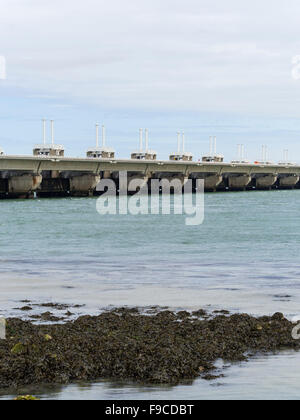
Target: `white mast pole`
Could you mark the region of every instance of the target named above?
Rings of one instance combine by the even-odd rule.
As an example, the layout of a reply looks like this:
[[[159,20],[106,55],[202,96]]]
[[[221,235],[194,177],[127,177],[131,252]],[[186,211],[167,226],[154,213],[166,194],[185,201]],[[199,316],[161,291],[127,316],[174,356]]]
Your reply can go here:
[[[180,137],[181,135],[179,131],[177,134],[177,151],[179,155],[180,153]]]
[[[140,146],[140,152],[144,151],[143,150],[143,129],[140,129],[140,142],[139,140]]]
[[[102,125],[102,147],[105,148],[106,146],[106,132],[105,127],[106,126]]]
[[[182,149],[183,155],[185,152],[185,134],[186,133],[182,132]]]
[[[43,124],[43,143],[45,147],[46,144],[46,119],[44,119],[42,120]]]
[[[52,146],[54,146],[54,122],[55,121],[51,120],[51,138]]]
[[[245,158],[245,149],[243,143],[241,146],[241,160],[243,161]]]
[[[96,127],[96,147],[98,150],[99,146],[99,125],[97,122]]]
[[[146,148],[145,152],[147,153],[149,149],[149,130],[147,129],[145,129],[145,150]]]

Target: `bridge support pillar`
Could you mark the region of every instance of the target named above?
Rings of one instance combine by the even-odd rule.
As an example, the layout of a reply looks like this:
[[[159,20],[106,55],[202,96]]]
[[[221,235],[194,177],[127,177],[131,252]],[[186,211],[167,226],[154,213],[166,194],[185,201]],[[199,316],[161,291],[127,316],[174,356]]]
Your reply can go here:
[[[279,187],[282,188],[295,188],[295,187],[298,183],[300,179],[300,176],[295,174],[291,174],[293,175],[280,176],[279,181]]]
[[[215,192],[220,184],[221,184],[223,180],[223,176],[222,175],[214,174],[210,174],[204,177],[204,185],[205,191],[211,191]]]
[[[278,177],[277,174],[273,174],[267,175],[269,174],[263,175],[265,174],[257,176],[256,177],[256,188],[259,189],[271,189],[274,185],[276,182]]]
[[[8,182],[8,195],[11,196],[22,197],[26,198],[31,196],[33,192],[37,190],[40,186],[42,182],[42,175],[26,174],[21,175],[16,175],[9,177]]]
[[[70,195],[79,197],[82,196],[92,196],[95,189],[97,185],[100,181],[100,176],[91,174],[84,174],[82,175],[70,177],[69,182],[70,180]]]
[[[228,176],[228,186],[230,190],[245,190],[250,183],[251,181],[251,176],[247,174],[233,174]]]

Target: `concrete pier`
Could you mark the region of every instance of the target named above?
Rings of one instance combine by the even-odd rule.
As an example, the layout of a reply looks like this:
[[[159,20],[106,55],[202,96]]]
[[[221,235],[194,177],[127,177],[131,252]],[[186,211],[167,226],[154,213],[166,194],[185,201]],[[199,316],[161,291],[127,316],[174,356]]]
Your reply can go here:
[[[210,192],[216,192],[218,187],[219,187],[223,180],[223,176],[222,175],[214,174],[204,174],[203,178],[204,180],[204,185],[205,191]],[[198,176],[196,179],[199,178]]]
[[[69,178],[70,182],[70,195],[73,196],[92,196],[94,191],[96,187],[100,181],[100,177],[99,175],[87,174],[77,174],[76,176],[72,176]]]
[[[268,189],[272,189],[277,180],[278,176],[277,174],[260,174],[255,177],[256,181],[256,188],[259,189],[263,189],[267,190]]]
[[[246,189],[251,182],[252,178],[251,175],[247,174],[234,174],[228,176],[228,188],[231,190],[246,190]]]
[[[33,174],[23,174],[21,175],[13,175],[8,178],[7,187],[7,194],[12,197],[17,197],[24,198],[29,197],[40,187],[42,180],[42,176]]]
[[[279,188],[285,188],[292,189],[296,187],[299,182],[300,178],[300,176],[296,174],[291,174],[293,175],[280,175],[278,178],[278,182]]]

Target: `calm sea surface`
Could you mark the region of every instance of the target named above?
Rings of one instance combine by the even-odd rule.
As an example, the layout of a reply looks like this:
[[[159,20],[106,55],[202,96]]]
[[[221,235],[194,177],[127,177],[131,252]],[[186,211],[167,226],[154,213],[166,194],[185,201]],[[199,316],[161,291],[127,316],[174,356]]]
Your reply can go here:
[[[179,309],[205,308],[209,310],[222,309],[259,315],[268,315],[279,311],[290,317],[300,314],[300,190],[284,191],[205,194],[205,221],[201,226],[186,227],[185,216],[174,215],[124,216],[100,216],[96,211],[96,198],[1,201],[0,234],[0,316],[20,316],[21,300],[28,299],[36,303],[54,302],[85,305],[77,314],[98,313],[105,308],[124,305],[145,307],[156,305]],[[77,384],[62,388],[51,387],[43,389],[19,390],[19,392],[31,391],[44,398],[127,399],[153,398],[157,399],[246,398],[300,398],[300,355],[291,351],[270,356],[258,356],[249,362],[225,367],[225,377],[208,383],[201,380],[177,387],[142,387],[129,384],[102,382],[95,384]]]

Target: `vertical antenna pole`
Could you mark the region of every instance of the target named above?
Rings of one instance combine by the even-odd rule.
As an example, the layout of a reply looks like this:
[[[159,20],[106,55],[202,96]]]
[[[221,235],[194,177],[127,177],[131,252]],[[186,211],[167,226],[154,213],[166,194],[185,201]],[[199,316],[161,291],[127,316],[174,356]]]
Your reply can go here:
[[[186,133],[182,132],[182,151],[184,155],[185,149],[185,134]]]

